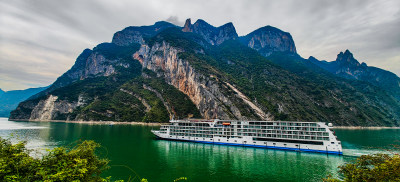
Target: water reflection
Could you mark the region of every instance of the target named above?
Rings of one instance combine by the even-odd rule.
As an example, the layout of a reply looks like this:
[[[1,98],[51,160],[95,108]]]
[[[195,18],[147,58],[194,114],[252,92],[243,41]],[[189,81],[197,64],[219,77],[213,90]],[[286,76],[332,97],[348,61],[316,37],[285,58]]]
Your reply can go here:
[[[319,181],[328,174],[335,174],[337,170],[337,166],[344,163],[343,157],[334,155],[329,155],[309,153],[300,153],[296,152],[253,148],[217,145],[183,142],[158,140],[153,142],[157,149],[157,153],[161,164],[164,165],[158,170],[171,169],[178,171],[176,175],[181,175],[189,177],[191,179],[201,179],[204,181],[241,181],[245,180],[256,181],[263,181],[267,180],[276,181]],[[209,169],[206,171],[201,169]]]

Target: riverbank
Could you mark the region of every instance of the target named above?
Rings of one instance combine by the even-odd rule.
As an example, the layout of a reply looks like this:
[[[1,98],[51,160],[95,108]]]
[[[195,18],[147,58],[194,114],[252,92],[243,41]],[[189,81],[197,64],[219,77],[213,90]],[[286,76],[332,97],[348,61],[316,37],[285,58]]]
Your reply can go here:
[[[8,121],[20,121],[39,122],[51,122],[70,123],[84,124],[95,125],[135,125],[154,126],[160,126],[163,124],[167,124],[165,123],[155,123],[137,122],[124,122],[106,121],[74,121],[56,120],[44,120],[40,121],[36,120],[23,120],[14,119]]]

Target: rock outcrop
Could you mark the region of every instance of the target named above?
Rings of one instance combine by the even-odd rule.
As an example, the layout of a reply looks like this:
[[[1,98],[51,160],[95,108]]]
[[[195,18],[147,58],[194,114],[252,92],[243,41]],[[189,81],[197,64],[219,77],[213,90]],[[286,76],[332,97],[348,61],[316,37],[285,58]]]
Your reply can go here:
[[[290,33],[284,32],[274,27],[270,26],[265,26],[254,31],[245,36],[240,37],[240,41],[247,46],[256,50],[264,56],[268,56],[274,52],[283,52],[297,54],[295,44],[292,37]]]
[[[77,107],[78,103],[77,102],[73,102],[71,103],[67,101],[58,100],[58,96],[49,95],[47,99],[39,101],[39,102],[33,109],[31,113],[30,120],[44,121],[48,120],[52,120],[56,118],[58,114],[64,114],[73,112],[73,110]]]

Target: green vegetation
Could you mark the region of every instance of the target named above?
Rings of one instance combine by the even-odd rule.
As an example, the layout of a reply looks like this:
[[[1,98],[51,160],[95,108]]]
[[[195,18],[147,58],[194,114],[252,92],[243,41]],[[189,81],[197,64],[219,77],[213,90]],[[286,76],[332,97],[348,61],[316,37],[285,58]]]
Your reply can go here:
[[[178,28],[174,27],[172,28],[168,28],[148,40],[147,42],[150,47],[154,45],[156,42],[160,43],[164,41],[170,44],[171,46],[183,49],[187,52],[195,52],[200,50],[209,45],[202,37],[197,34],[190,32],[183,32]]]
[[[346,181],[353,182],[370,181],[372,182],[383,181],[387,182],[392,181],[400,181],[400,156],[398,153],[393,155],[385,154],[378,154],[364,155],[360,157],[353,163],[346,164],[339,167],[339,173],[345,178],[341,179],[337,179],[329,177],[323,181],[333,182]]]
[[[131,56],[132,55],[140,48],[140,45],[136,43],[126,46],[119,46],[113,43],[101,43],[94,48],[93,51],[98,53],[102,55],[107,59],[112,60],[123,59],[130,60],[132,59]]]
[[[132,74],[118,74],[113,76],[89,78],[56,90],[51,93],[58,96],[60,100],[67,100],[71,102],[78,100],[79,96],[83,96],[88,104],[77,108],[72,113],[64,114],[59,113],[55,119],[64,120],[68,119],[70,120],[77,119],[101,121],[122,121],[127,122],[132,121],[155,122],[167,122],[172,114],[179,118],[184,118],[189,116],[198,117],[202,117],[196,107],[187,96],[172,86],[166,83],[163,78],[158,78],[154,72],[144,69],[144,72],[149,76],[147,78],[139,77],[142,71],[139,63],[136,61],[131,64],[136,66],[131,69]],[[171,112],[170,114],[164,104],[164,101],[170,108]],[[143,102],[147,103],[151,109],[146,108]],[[160,94],[161,98],[157,96],[156,92]],[[150,87],[147,90],[144,86]]]
[[[60,147],[49,151],[47,154],[40,158],[35,158],[30,156],[30,150],[26,149],[24,142],[12,145],[10,141],[0,138],[0,181],[86,181],[109,181],[110,178],[105,178],[101,177],[101,173],[105,170],[109,168],[108,164],[109,160],[100,157],[96,155],[96,150],[100,145],[92,141],[85,141],[71,148]]]

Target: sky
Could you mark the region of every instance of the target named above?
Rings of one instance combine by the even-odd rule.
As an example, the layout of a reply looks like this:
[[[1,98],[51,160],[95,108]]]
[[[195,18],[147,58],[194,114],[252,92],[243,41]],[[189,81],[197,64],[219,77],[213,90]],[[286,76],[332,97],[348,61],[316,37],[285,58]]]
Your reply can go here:
[[[400,76],[400,0],[394,0],[286,0],[218,0],[167,0],[147,0],[143,1],[129,0],[0,0],[0,88],[5,91],[50,85],[73,65],[78,55],[86,48],[92,48],[103,42],[110,42],[114,33],[128,26],[152,25],[157,21],[166,20],[178,25],[183,26],[185,20],[190,17],[194,23],[197,19],[202,19],[215,26],[219,26],[229,22],[233,23],[239,36],[247,34],[263,26],[271,25],[291,34],[295,42],[298,53],[305,58],[313,56],[321,60],[334,61],[339,52],[349,49],[358,61],[393,72]]]

